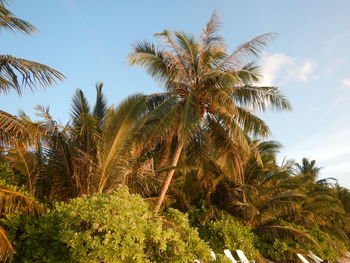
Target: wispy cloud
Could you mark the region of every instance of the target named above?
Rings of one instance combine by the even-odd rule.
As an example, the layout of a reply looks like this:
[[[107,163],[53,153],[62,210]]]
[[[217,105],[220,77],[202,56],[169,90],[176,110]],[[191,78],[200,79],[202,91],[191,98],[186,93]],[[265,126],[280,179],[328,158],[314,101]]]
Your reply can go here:
[[[316,63],[311,60],[307,60],[303,62],[301,66],[297,67],[296,68],[291,70],[295,78],[304,82],[307,82],[310,78],[316,67]]]
[[[270,86],[275,84],[275,82],[283,68],[287,67],[285,66],[290,66],[294,64],[294,62],[292,58],[283,53],[277,53],[275,54],[269,55],[265,54],[262,59],[262,75],[263,77],[260,83],[263,86]]]
[[[315,70],[317,63],[310,59],[302,60],[287,55],[283,53],[277,53],[275,54],[264,54],[262,58],[261,64],[262,68],[262,78],[259,84],[266,86],[271,86],[275,85],[279,82],[286,82],[299,81],[306,82],[312,77]]]
[[[345,86],[350,87],[350,79],[343,79],[342,82],[342,86]]]

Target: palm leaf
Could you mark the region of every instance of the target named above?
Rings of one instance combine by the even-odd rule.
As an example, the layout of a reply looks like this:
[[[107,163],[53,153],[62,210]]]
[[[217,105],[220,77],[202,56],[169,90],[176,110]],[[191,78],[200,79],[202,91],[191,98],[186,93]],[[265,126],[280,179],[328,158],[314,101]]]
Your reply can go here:
[[[234,99],[243,106],[245,106],[254,110],[263,112],[270,108],[278,110],[291,110],[292,108],[287,98],[283,96],[279,90],[275,87],[262,87],[250,86],[246,86],[237,89],[233,94]]]
[[[0,55],[0,92],[6,93],[14,89],[20,96],[23,91],[23,87],[28,87],[32,90],[37,86],[46,87],[54,85],[59,81],[63,81],[64,75],[56,70],[45,65],[35,62],[6,55]],[[20,74],[21,80],[17,79]]]
[[[134,133],[134,129],[137,125],[137,121],[143,116],[146,106],[146,97],[140,93],[135,95],[131,96],[122,102],[116,109],[110,108],[106,116],[104,125],[101,136],[101,141],[98,146],[98,151],[97,155],[99,163],[98,191],[100,192],[113,190],[118,184],[123,182],[122,178],[126,175],[126,171],[130,169],[130,163],[128,163],[132,158],[130,157],[132,138]],[[111,181],[110,185],[107,184]]]
[[[263,48],[275,38],[276,38],[277,34],[275,33],[268,33],[256,37],[249,41],[242,44],[237,47],[235,51],[222,62],[218,67],[224,70],[235,69],[241,66],[242,62],[242,58],[249,56],[258,56],[261,52],[262,48]]]
[[[5,262],[13,255],[14,251],[13,247],[8,237],[6,230],[2,227],[0,225],[0,260],[3,262]]]
[[[0,211],[6,214],[11,213],[20,212],[24,213],[28,215],[38,215],[43,214],[44,210],[43,206],[34,199],[16,190],[6,186],[0,184]]]
[[[103,87],[103,83],[97,83],[96,86],[96,100],[95,105],[93,111],[93,115],[97,121],[97,127],[100,128],[101,128],[103,121],[107,111],[107,105],[106,100],[104,96],[102,91]]]
[[[266,226],[261,226],[255,229],[255,232],[269,237],[270,238],[277,238],[283,240],[289,240],[293,242],[294,242],[295,239],[296,241],[302,243],[300,244],[310,245],[316,248],[319,248],[319,245],[314,238],[310,236],[307,232],[293,227],[292,226],[272,225],[264,225]]]
[[[24,20],[18,18],[4,6],[5,1],[0,1],[0,29],[3,29],[11,31],[18,31],[22,32],[26,34],[30,34],[36,31],[36,28],[28,22]]]
[[[214,45],[217,45],[222,43],[222,37],[218,35],[217,34],[221,24],[217,15],[214,11],[209,21],[203,30],[201,37],[201,47],[205,50],[210,48]]]
[[[165,82],[169,80],[169,73],[170,69],[166,57],[163,52],[159,51],[154,44],[147,41],[139,42],[134,45],[134,49],[132,54],[128,56],[127,62],[131,65],[137,65],[145,68],[149,74],[155,78],[156,80],[160,80],[161,82]]]

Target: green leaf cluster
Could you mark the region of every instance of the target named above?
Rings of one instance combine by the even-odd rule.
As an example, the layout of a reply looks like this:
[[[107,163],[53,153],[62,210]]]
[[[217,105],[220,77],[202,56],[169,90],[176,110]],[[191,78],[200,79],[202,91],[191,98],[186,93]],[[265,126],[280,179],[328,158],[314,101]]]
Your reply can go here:
[[[40,217],[36,220],[26,221],[24,217],[19,216],[8,218],[6,225],[10,232],[10,237],[14,242],[16,252],[12,262],[84,262],[88,263],[97,262],[190,262],[196,259],[206,262],[210,259],[209,248],[205,242],[199,238],[198,231],[190,226],[186,215],[174,209],[170,209],[162,215],[154,215],[149,208],[147,203],[138,195],[131,195],[125,186],[110,194],[98,194],[74,199],[67,203],[59,203],[54,210]]]
[[[191,220],[198,228],[199,233],[201,238],[208,242],[212,250],[216,253],[222,253],[224,249],[229,249],[230,251],[234,251],[238,249],[243,250],[248,258],[255,258],[258,252],[254,245],[256,237],[255,236],[249,227],[243,225],[238,219],[231,215],[225,212],[220,212],[218,216],[203,223],[199,223],[198,216],[202,212],[197,209],[192,209],[190,214]]]

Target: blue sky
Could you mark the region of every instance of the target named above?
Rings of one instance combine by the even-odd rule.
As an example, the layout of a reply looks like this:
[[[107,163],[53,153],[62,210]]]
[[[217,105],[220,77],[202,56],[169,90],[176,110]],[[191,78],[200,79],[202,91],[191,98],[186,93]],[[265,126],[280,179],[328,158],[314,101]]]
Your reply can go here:
[[[31,37],[0,31],[1,45],[1,54],[9,54],[43,63],[52,66],[66,75],[67,79],[57,87],[35,92],[26,91],[21,99],[14,93],[0,96],[0,108],[14,114],[21,108],[30,115],[34,116],[33,106],[38,105],[50,106],[51,114],[63,123],[68,122],[71,98],[76,88],[83,89],[90,101],[94,101],[96,81],[104,82],[104,91],[110,104],[116,104],[129,95],[136,92],[150,93],[159,91],[161,87],[156,83],[141,69],[129,67],[126,62],[127,56],[136,40],[153,39],[153,34],[164,29],[181,30],[198,35],[215,9],[223,22],[221,31],[228,45],[233,49],[241,43],[263,33],[272,32],[280,33],[278,39],[268,46],[258,61],[262,67],[264,74],[262,84],[277,85],[290,100],[294,108],[292,112],[270,112],[260,116],[271,126],[272,134],[271,139],[279,140],[284,146],[279,157],[300,161],[303,156],[317,160],[318,165],[323,167],[321,177],[336,177],[341,184],[350,187],[350,53],[348,49],[350,38],[350,1],[344,0],[291,0],[287,1],[273,0],[255,0],[247,1],[225,0],[187,0],[169,1],[153,0],[105,1],[79,0],[42,0],[28,1],[12,0],[8,7],[18,16],[34,24],[40,30]]]

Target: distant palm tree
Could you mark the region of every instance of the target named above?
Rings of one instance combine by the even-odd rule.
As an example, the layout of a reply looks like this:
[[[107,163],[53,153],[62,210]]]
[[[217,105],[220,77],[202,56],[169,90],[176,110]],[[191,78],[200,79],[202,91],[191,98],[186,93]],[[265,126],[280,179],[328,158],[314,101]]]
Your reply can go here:
[[[307,158],[303,158],[301,164],[296,163],[297,171],[297,172],[301,174],[308,175],[315,180],[317,176],[318,176],[321,169],[321,168],[316,166],[316,162],[315,160],[311,160],[311,161]]]
[[[284,110],[292,109],[289,103],[276,87],[261,87],[256,85],[260,77],[258,67],[252,62],[246,62],[247,57],[256,56],[269,41],[274,38],[276,34],[266,34],[255,38],[241,45],[231,54],[227,53],[227,48],[222,39],[217,33],[219,26],[218,18],[214,13],[204,30],[198,42],[193,36],[180,32],[170,32],[166,30],[156,35],[161,41],[158,46],[146,41],[137,43],[128,59],[129,64],[144,67],[150,75],[164,84],[165,92],[149,96],[149,100],[158,103],[153,113],[150,114],[150,121],[147,129],[153,137],[156,133],[162,138],[168,140],[171,148],[167,167],[174,167],[167,172],[155,211],[159,211],[164,199],[184,148],[198,133],[202,128],[206,127],[210,136],[219,143],[225,144],[227,142],[221,139],[220,134],[224,134],[240,142],[241,147],[247,148],[248,144],[246,138],[247,134],[265,136],[269,135],[269,129],[263,121],[253,114],[251,110],[264,111],[269,107]]]
[[[36,86],[47,87],[56,83],[56,81],[61,81],[65,78],[63,74],[52,68],[36,62],[14,57],[10,55],[0,55],[0,93],[7,93],[11,90],[15,90],[20,95],[22,94],[24,87],[28,87],[33,90]],[[26,34],[30,34],[36,31],[35,27],[26,21],[18,18],[10,11],[5,6],[5,0],[0,0],[0,30],[2,29],[12,31],[18,31]]]

